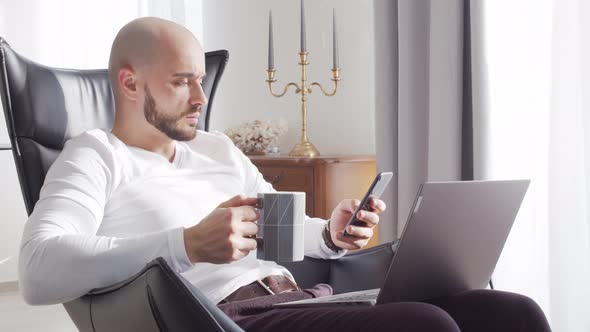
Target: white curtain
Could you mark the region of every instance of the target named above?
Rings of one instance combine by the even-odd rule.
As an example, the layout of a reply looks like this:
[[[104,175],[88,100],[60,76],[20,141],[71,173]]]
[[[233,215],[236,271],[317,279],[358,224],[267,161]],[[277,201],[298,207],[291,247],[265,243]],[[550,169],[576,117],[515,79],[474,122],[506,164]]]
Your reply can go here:
[[[397,168],[398,173],[397,204],[397,235],[401,235],[419,187],[424,181],[438,181],[461,180],[461,123],[463,96],[463,72],[464,5],[462,0],[428,1],[398,0],[398,64],[397,118],[398,124],[398,164],[392,166]],[[383,130],[377,138],[377,150],[379,159],[383,150],[391,149],[391,141],[387,140]],[[379,120],[387,120],[386,116],[377,114]],[[392,110],[390,106],[379,111],[386,112]]]
[[[527,294],[539,303],[547,315],[554,331],[590,331],[590,315],[586,312],[590,306],[590,38],[590,4],[584,0],[488,0],[483,3],[484,36],[483,50],[484,62],[487,66],[487,105],[485,114],[477,118],[476,129],[486,134],[480,159],[484,161],[477,178],[531,178],[532,182],[494,275],[496,288]]]
[[[50,1],[40,0],[0,0],[0,36],[7,40],[15,50],[33,60],[49,66],[76,68],[106,68],[112,42],[119,29],[125,24],[135,18],[145,16],[155,16],[171,20],[184,25],[202,41],[203,29],[201,11],[202,0],[128,0],[124,1],[112,0],[54,0]]]

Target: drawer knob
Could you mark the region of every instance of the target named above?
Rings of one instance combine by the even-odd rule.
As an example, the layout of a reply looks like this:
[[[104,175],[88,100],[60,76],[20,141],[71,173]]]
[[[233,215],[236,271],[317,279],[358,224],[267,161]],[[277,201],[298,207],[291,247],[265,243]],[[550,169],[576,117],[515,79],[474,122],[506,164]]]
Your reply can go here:
[[[282,179],[283,172],[280,173],[280,174],[272,176],[263,175],[265,176],[263,176],[266,181],[272,184],[274,184],[280,181],[281,177]]]

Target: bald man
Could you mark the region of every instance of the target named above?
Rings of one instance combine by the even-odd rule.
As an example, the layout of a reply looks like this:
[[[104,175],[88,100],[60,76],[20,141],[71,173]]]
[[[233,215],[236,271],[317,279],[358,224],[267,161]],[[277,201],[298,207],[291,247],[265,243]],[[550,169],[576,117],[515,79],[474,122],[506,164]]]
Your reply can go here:
[[[460,331],[485,331],[490,325],[494,330],[513,331],[525,324],[532,331],[548,331],[546,320],[534,302],[519,295],[497,292],[469,292],[437,301],[435,305],[423,303],[395,303],[368,308],[271,309],[271,303],[332,294],[329,285],[319,285],[309,290],[300,290],[290,272],[276,263],[256,259],[255,254],[258,212],[255,208],[257,193],[274,191],[249,160],[222,133],[197,131],[201,107],[208,102],[201,85],[206,72],[202,46],[188,30],[174,23],[156,18],[140,18],[125,25],[113,41],[109,69],[115,101],[115,122],[111,131],[93,129],[68,141],[48,173],[38,201],[25,227],[19,261],[19,278],[23,296],[29,304],[47,304],[64,302],[80,297],[92,289],[107,286],[130,277],[150,261],[161,256],[177,271],[197,287],[241,326],[248,331],[305,331],[390,330],[394,327],[404,331]],[[371,200],[371,211],[361,211],[357,217],[367,225],[348,227],[349,238],[341,235],[359,200],[347,199],[337,205],[329,221],[316,218],[306,218],[305,252],[308,257],[336,259],[344,255],[347,249],[358,249],[366,245],[386,205],[380,200]],[[268,295],[268,289],[279,295]]]

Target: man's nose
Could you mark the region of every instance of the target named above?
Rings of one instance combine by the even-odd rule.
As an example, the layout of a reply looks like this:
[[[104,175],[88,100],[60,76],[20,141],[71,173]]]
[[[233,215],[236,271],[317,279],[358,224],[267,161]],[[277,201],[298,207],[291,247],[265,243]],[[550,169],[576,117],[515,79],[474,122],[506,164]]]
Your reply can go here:
[[[208,99],[205,93],[201,84],[194,84],[192,87],[191,92],[190,101],[189,101],[191,105],[205,105],[208,101]]]

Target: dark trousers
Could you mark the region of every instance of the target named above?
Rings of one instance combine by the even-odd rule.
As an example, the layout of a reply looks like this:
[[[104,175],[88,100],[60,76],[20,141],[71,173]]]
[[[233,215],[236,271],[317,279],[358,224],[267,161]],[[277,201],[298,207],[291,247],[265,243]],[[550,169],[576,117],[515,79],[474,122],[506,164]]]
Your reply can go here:
[[[372,307],[364,306],[351,306],[304,308],[273,308],[271,304],[325,295],[328,285],[318,285],[312,289],[262,297],[242,301],[218,305],[224,312],[246,331],[336,331],[340,332],[349,331],[439,331],[443,332],[450,331],[476,332],[497,331],[507,332],[516,331],[531,331],[538,332],[551,331],[548,323],[539,306],[530,298],[517,294],[507,292],[488,290],[475,290],[425,302],[388,303]]]

